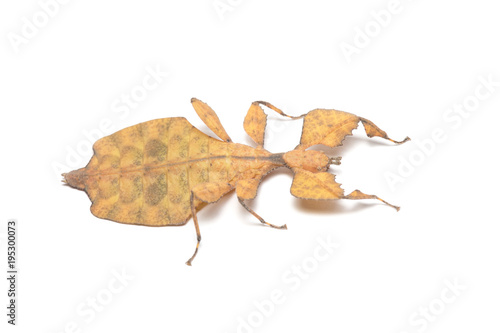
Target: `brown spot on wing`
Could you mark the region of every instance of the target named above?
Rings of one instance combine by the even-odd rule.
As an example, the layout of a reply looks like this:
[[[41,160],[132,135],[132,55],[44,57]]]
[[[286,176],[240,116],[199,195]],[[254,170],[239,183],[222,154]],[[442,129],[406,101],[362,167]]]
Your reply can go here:
[[[166,176],[165,174],[159,174],[155,176],[153,183],[146,187],[144,195],[144,202],[149,205],[153,206],[158,204],[166,195],[168,190]]]
[[[167,144],[163,143],[161,140],[157,139],[153,139],[149,141],[148,141],[145,147],[145,155],[159,162],[164,162],[167,158],[168,148]]]

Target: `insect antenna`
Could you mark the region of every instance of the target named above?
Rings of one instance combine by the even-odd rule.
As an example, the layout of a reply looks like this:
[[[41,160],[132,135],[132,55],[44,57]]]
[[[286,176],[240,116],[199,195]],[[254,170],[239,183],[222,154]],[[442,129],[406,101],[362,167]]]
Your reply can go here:
[[[336,165],[340,165],[341,163],[341,161],[342,157],[338,156],[340,157],[333,157],[329,158],[329,165],[333,164]]]

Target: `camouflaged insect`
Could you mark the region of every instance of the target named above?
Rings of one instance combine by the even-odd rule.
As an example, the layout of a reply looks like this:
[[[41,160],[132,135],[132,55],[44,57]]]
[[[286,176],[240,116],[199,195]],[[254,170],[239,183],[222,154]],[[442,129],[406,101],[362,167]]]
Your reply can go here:
[[[158,119],[131,126],[99,140],[93,146],[94,154],[87,166],[63,175],[65,183],[72,187],[86,191],[92,203],[91,212],[97,217],[123,223],[150,226],[162,226],[183,225],[193,216],[197,237],[196,251],[187,262],[189,266],[198,251],[201,238],[196,212],[208,203],[213,203],[234,189],[240,203],[261,222],[275,228],[286,229],[286,225],[277,226],[267,222],[246,205],[245,200],[254,199],[259,185],[263,177],[274,169],[285,166],[295,173],[290,191],[293,196],[303,199],[377,199],[392,207],[399,209],[376,196],[365,194],[358,190],[346,195],[333,174],[327,172],[331,164],[340,165],[340,157],[329,157],[323,152],[305,149],[320,144],[335,148],[362,123],[369,138],[377,136],[399,144],[408,141],[408,137],[399,142],[389,138],[387,134],[367,119],[345,112],[329,109],[316,109],[306,114],[295,117],[287,115],[271,104],[260,101],[252,103],[244,121],[244,129],[258,146],[254,147],[232,142],[214,111],[207,104],[193,98],[192,105],[201,119],[220,139],[213,138],[201,132],[182,117]],[[300,144],[290,152],[273,154],[263,148],[267,117],[260,105],[265,106],[285,117],[304,120]]]

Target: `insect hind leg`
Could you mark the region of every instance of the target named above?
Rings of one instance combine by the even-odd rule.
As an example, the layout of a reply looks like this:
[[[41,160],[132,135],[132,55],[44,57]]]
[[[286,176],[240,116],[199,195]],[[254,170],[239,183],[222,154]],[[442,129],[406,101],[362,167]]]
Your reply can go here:
[[[197,244],[194,253],[191,257],[186,263],[187,265],[191,266],[192,261],[197,255],[201,240],[201,235],[199,226],[198,221],[196,208],[195,203],[195,199],[197,199],[207,203],[213,203],[219,200],[223,196],[233,189],[233,188],[230,184],[222,182],[209,182],[199,184],[192,189],[190,197],[190,203],[193,221],[195,226],[197,237]]]
[[[196,256],[198,252],[199,247],[201,240],[201,235],[198,222],[196,211],[196,209],[194,205],[194,195],[192,191],[191,193],[190,200],[192,215],[196,231],[197,237],[197,244],[194,253],[186,263],[189,267],[190,266],[192,261]]]

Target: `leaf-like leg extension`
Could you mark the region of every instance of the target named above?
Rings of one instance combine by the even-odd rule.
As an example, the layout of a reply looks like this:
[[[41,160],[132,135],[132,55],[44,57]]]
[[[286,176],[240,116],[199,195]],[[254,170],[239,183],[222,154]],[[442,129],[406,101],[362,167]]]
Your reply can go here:
[[[195,199],[197,199],[207,203],[213,203],[217,201],[226,194],[234,188],[231,185],[226,183],[203,183],[194,187],[191,191],[190,199],[191,209],[193,220],[195,226],[197,237],[197,244],[194,253],[191,257],[186,263],[187,265],[191,266],[191,263],[197,254],[201,240],[201,235],[198,222],[196,211]]]
[[[341,145],[346,136],[351,135],[353,130],[357,128],[360,121],[363,125],[368,137],[372,137],[377,136],[391,141],[397,144],[401,144],[411,139],[408,137],[401,141],[396,141],[388,137],[386,132],[382,130],[369,120],[350,113],[331,109],[315,109],[306,114],[304,121],[300,143],[297,148],[304,149],[314,145],[321,144],[331,147],[336,147]]]
[[[262,147],[264,143],[264,137],[267,120],[267,116],[264,112],[260,105],[260,104],[264,105],[270,109],[285,117],[293,119],[298,119],[303,118],[305,114],[298,116],[291,116],[286,114],[282,111],[273,105],[267,102],[261,101],[257,101],[252,103],[248,111],[244,121],[244,128],[247,133],[258,145]]]
[[[400,207],[393,205],[389,203],[375,195],[369,195],[362,192],[358,190],[356,190],[354,191],[348,195],[343,197],[345,199],[351,199],[355,200],[362,199],[376,199],[386,204],[391,207],[395,208],[398,212],[400,209]]]
[[[294,173],[295,173],[291,189],[291,194],[298,198],[305,199],[327,200],[330,199],[350,199],[354,200],[363,199],[376,199],[394,208],[399,211],[400,208],[389,203],[374,195],[369,195],[357,190],[354,191],[348,195],[344,195],[344,191],[335,180],[335,175],[325,172],[314,173],[304,170],[293,168]]]
[[[360,117],[359,117],[365,129],[367,136],[371,138],[372,137],[377,136],[388,140],[393,142],[397,144],[401,144],[407,141],[412,140],[407,136],[404,140],[400,141],[397,141],[392,139],[388,137],[386,132],[382,130],[372,122],[370,120]]]
[[[326,200],[342,199],[344,195],[344,191],[336,181],[335,179],[336,175],[326,172],[319,172],[315,173],[305,170],[297,168],[293,168],[294,176],[290,191],[293,196],[303,199]]]
[[[195,98],[191,98],[191,102],[196,112],[203,122],[220,138],[224,141],[229,142],[233,142],[229,136],[222,125],[218,117],[213,109],[205,103]]]
[[[249,212],[254,216],[262,223],[274,228],[281,229],[287,229],[286,224],[279,226],[270,223],[265,221],[265,220],[249,207],[245,204],[244,200],[250,200],[255,198],[259,184],[260,184],[260,179],[245,179],[237,182],[236,187],[236,191],[238,199],[241,205]]]

